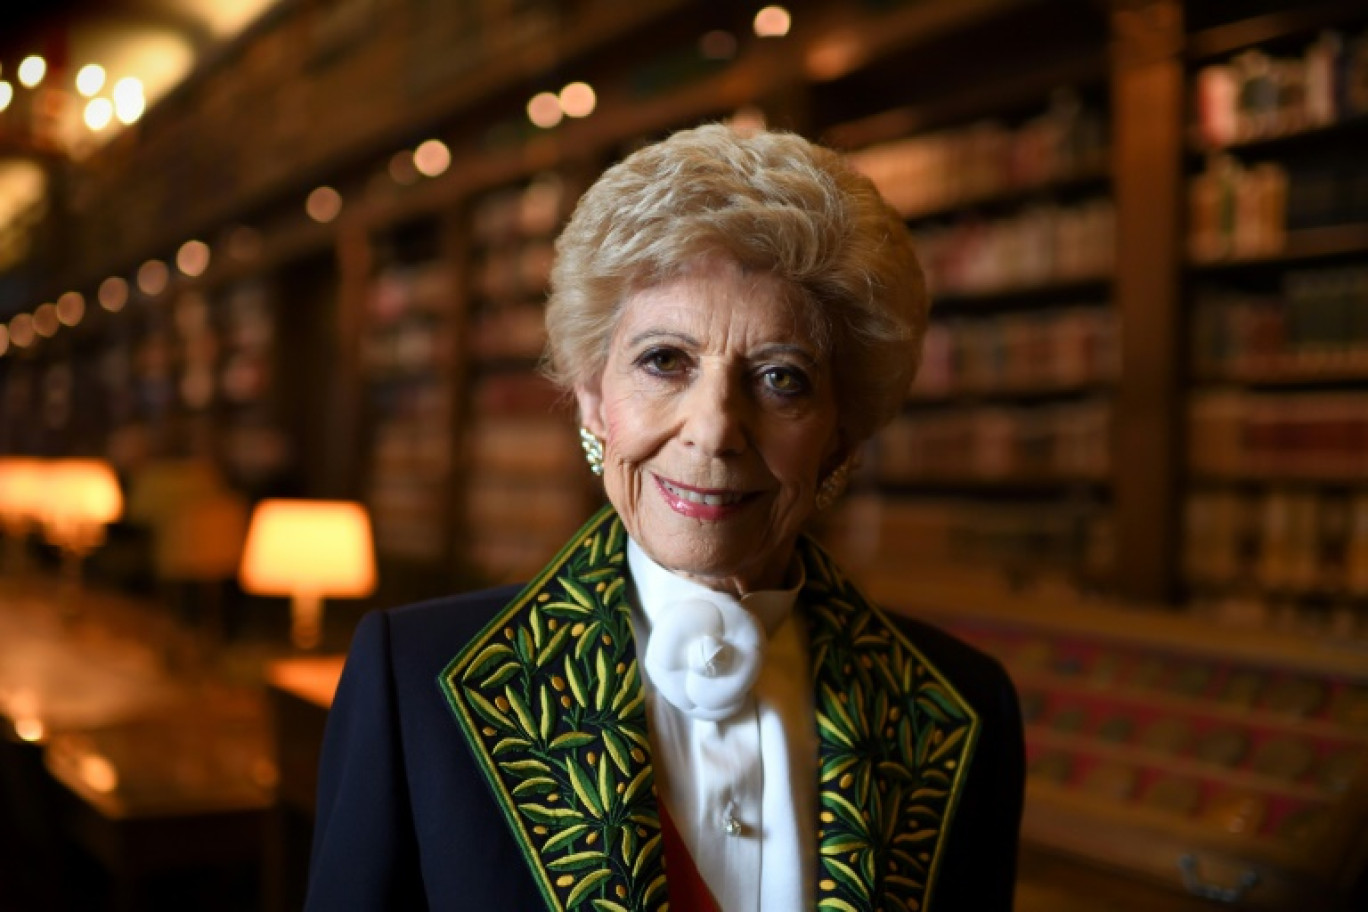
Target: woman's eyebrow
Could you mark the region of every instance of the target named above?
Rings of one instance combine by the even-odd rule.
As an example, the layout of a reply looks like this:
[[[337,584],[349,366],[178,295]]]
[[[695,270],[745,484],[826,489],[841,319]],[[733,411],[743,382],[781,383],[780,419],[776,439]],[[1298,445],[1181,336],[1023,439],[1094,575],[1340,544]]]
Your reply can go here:
[[[682,332],[660,329],[648,329],[632,337],[627,341],[630,348],[646,342],[665,339],[678,341],[691,346],[697,347],[699,343],[694,337]]]
[[[772,357],[776,355],[788,355],[794,357],[803,362],[809,367],[816,367],[819,363],[819,359],[814,352],[805,346],[783,343],[774,343],[760,346],[754,354],[761,357]]]

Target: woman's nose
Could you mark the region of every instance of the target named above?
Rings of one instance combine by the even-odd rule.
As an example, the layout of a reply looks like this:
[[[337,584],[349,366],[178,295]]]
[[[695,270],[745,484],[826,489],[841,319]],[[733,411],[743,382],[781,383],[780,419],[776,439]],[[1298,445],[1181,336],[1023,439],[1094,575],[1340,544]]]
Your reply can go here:
[[[680,405],[683,411],[681,426],[684,442],[710,456],[734,455],[745,450],[748,437],[745,395],[737,383],[721,371],[705,372],[690,385]]]

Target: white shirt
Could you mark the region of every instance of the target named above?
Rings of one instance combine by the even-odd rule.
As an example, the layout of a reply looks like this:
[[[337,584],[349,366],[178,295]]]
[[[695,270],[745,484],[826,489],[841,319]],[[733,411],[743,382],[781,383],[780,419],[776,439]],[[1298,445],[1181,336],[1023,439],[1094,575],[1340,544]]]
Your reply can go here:
[[[791,611],[802,582],[790,589],[750,593],[739,601],[769,632],[764,663],[747,706],[722,723],[692,719],[659,695],[642,665],[658,792],[721,912],[778,912],[811,908],[815,897],[817,742],[806,633]],[[632,622],[638,657],[645,655],[652,624],[667,603],[706,590],[699,584],[675,575],[656,564],[630,539],[628,561],[634,588]]]

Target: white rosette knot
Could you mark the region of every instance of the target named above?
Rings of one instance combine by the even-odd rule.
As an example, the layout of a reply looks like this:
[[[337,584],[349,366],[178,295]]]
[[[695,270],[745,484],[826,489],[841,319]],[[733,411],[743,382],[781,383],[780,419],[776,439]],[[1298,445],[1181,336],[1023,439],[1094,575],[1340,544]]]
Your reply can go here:
[[[719,598],[715,601],[696,597],[669,603],[656,617],[644,658],[646,671],[658,692],[679,710],[694,718],[710,721],[723,721],[743,708],[762,667],[766,634],[756,619],[735,600]]]

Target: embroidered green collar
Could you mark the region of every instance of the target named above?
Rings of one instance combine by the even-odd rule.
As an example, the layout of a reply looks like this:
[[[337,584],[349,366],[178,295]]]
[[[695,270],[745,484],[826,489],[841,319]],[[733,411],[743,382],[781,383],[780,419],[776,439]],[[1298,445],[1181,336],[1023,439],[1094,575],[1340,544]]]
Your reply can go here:
[[[552,910],[667,910],[668,896],[641,676],[631,631],[626,585],[626,532],[612,508],[604,508],[446,668],[438,681]],[[819,746],[818,909],[929,908],[946,836],[978,733],[979,718],[953,687],[877,608],[867,602],[814,541],[804,538],[799,545],[807,580],[795,608],[808,624]]]

